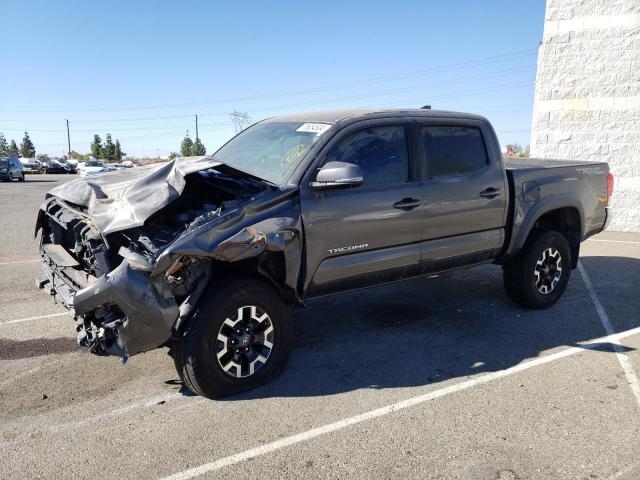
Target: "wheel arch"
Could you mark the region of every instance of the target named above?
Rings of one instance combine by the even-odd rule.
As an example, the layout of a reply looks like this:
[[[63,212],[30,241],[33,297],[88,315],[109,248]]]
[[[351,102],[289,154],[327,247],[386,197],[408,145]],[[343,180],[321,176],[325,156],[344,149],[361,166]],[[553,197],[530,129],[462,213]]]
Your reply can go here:
[[[518,228],[508,248],[505,258],[511,258],[519,253],[532,234],[536,234],[542,231],[557,230],[567,238],[571,249],[572,259],[572,268],[576,268],[579,255],[580,244],[584,235],[584,215],[582,207],[578,199],[570,195],[560,195],[540,202],[529,210],[519,226],[514,225],[514,229]]]

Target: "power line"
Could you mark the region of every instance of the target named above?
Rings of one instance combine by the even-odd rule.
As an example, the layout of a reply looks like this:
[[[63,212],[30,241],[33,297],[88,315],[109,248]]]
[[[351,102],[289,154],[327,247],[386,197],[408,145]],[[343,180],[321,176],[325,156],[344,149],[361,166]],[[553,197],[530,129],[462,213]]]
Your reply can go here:
[[[488,57],[483,57],[472,60],[407,72],[340,83],[307,89],[290,91],[267,95],[260,95],[193,102],[127,107],[115,107],[69,110],[4,110],[5,112],[22,113],[68,113],[91,112],[118,111],[146,110],[168,108],[175,108],[222,103],[253,101],[312,93],[320,91],[331,90],[406,78],[428,74],[438,73],[473,66],[478,66],[530,56],[536,52],[538,48],[530,48]]]
[[[347,101],[371,98],[378,96],[384,96],[407,91],[454,85],[484,79],[496,78],[514,74],[522,73],[535,69],[534,65],[521,65],[515,67],[504,69],[473,75],[466,75],[462,78],[440,80],[440,81],[424,84],[417,84],[389,89],[381,90],[355,95],[344,96],[331,99],[324,99],[301,105],[313,105],[321,103],[328,103],[342,101]],[[105,130],[118,131],[145,130],[183,128],[182,126],[170,127],[143,127],[119,128],[108,128]],[[255,111],[265,111],[278,110],[286,108],[290,108],[291,105],[279,106],[274,106],[257,108],[251,109]],[[152,117],[140,118],[136,120],[153,120],[176,117],[181,118],[191,117],[191,115],[184,116]],[[219,116],[228,114],[222,111],[201,114],[202,117]],[[90,122],[103,123],[113,122],[117,120],[98,120],[92,121],[82,120],[78,120],[77,123],[86,123]],[[31,131],[52,132],[57,132],[57,130],[33,130]],[[6,131],[17,130],[22,129],[15,129],[5,128]],[[300,106],[300,102],[292,105],[293,107]],[[123,118],[116,121],[125,121]],[[84,130],[86,132],[94,130]],[[76,130],[82,132],[82,130]]]

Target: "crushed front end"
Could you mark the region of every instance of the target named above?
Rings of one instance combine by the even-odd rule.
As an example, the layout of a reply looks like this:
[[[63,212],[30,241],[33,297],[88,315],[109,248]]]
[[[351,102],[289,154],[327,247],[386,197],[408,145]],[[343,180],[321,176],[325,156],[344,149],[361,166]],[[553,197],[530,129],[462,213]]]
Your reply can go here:
[[[150,269],[146,263],[123,245],[110,245],[88,217],[84,213],[65,204],[54,197],[50,197],[42,206],[39,215],[37,228],[41,230],[40,254],[42,262],[42,274],[37,281],[37,285],[44,289],[67,308],[76,321],[78,343],[97,355],[116,355],[125,358],[131,355],[160,346],[170,338],[172,327],[178,316],[178,307],[171,292],[162,281],[153,281],[149,275]]]

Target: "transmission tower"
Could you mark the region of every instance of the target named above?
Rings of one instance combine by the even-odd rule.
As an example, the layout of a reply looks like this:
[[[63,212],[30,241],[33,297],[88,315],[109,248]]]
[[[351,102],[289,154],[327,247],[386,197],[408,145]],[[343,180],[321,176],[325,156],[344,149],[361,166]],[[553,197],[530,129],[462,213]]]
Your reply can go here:
[[[251,123],[251,119],[247,112],[242,113],[235,110],[229,114],[233,122],[235,129],[236,133],[239,133]]]

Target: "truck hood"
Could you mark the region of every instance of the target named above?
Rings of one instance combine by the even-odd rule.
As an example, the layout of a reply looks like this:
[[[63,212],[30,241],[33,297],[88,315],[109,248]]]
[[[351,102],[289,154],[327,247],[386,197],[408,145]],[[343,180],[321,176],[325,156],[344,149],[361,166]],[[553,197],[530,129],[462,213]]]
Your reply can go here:
[[[83,208],[104,235],[140,226],[153,214],[180,196],[185,186],[185,177],[190,174],[218,166],[222,164],[211,156],[177,158],[169,162],[109,173],[94,177],[79,178],[52,189],[47,195],[56,197],[68,203]]]

